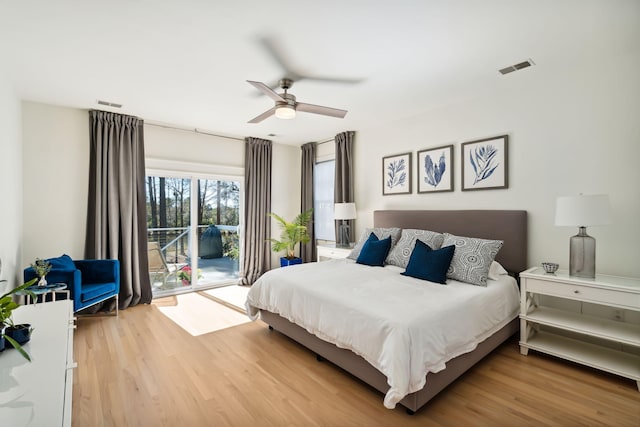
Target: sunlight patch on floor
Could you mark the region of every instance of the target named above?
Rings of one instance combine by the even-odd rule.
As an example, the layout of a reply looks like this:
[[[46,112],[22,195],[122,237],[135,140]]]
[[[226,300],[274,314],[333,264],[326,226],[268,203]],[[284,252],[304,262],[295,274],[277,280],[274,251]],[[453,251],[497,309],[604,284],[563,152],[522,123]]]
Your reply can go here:
[[[158,310],[193,336],[197,336],[217,331],[249,322],[250,320],[247,316],[237,311],[227,307],[197,293],[188,293],[165,298],[161,298],[152,302],[157,306]]]

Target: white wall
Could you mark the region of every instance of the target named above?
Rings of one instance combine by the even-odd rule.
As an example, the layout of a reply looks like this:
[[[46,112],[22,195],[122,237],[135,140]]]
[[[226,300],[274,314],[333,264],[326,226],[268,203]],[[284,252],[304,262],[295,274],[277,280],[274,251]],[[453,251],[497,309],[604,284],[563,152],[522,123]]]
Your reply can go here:
[[[22,161],[20,115],[20,102],[7,80],[0,73],[0,194],[2,194],[2,201],[0,207],[0,260],[2,264],[0,279],[8,281],[0,284],[0,295],[6,290],[22,283],[21,241],[22,219]]]
[[[358,211],[357,234],[372,223],[372,211],[378,209],[494,209],[523,209],[529,211],[529,264],[534,265],[544,261],[560,262],[562,268],[568,268],[569,237],[577,233],[577,228],[554,226],[555,197],[562,195],[606,193],[611,197],[613,225],[588,228],[588,233],[597,239],[597,272],[640,277],[639,249],[640,229],[637,224],[640,213],[640,167],[636,166],[640,155],[640,82],[637,71],[640,67],[640,56],[637,52],[600,63],[572,64],[565,69],[548,69],[543,64],[503,77],[503,87],[482,97],[396,122],[358,132],[355,147],[356,200]],[[460,192],[460,143],[502,134],[509,134],[509,189]],[[455,191],[450,193],[416,194],[416,150],[454,143]],[[413,176],[414,195],[382,196],[381,157],[409,151],[413,152],[414,165]]]
[[[88,183],[89,173],[89,119],[87,110],[68,108],[30,102],[22,102],[23,191],[23,262],[25,266],[37,258],[46,258],[59,256],[65,253],[76,259],[82,259],[84,254],[86,231]]]
[[[280,144],[273,144],[273,151],[272,176],[272,211],[288,220],[292,220],[300,213],[301,201],[300,195],[301,191],[301,151],[299,147]],[[281,229],[276,221],[272,219],[271,226],[271,233],[274,238],[279,239]],[[279,258],[285,254],[281,253],[272,253],[272,268],[276,268],[280,266]],[[297,249],[299,252],[299,244]]]

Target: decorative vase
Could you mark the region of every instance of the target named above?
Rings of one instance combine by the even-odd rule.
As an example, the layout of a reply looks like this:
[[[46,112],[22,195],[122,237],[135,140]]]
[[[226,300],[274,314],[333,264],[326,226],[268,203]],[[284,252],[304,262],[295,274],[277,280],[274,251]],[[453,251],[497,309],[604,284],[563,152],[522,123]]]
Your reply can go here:
[[[42,276],[41,276],[39,281],[38,282],[38,286],[41,287],[45,287],[47,285],[47,281],[44,275]]]

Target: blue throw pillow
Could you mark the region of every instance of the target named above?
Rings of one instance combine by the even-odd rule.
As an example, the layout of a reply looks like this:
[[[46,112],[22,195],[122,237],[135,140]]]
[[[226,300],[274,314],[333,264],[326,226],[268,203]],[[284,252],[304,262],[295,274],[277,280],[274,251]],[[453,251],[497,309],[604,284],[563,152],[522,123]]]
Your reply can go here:
[[[379,240],[375,234],[371,233],[368,239],[364,244],[360,253],[356,261],[357,263],[372,266],[384,266],[384,263],[391,246],[391,235],[385,239]]]
[[[416,244],[412,253],[405,271],[401,274],[407,276],[442,284],[446,284],[447,272],[454,254],[455,246],[451,245],[437,250],[433,250],[426,244],[420,240],[416,240]]]
[[[51,268],[56,270],[73,271],[77,269],[73,261],[70,256],[65,254],[57,258],[53,258],[46,260],[51,264]]]

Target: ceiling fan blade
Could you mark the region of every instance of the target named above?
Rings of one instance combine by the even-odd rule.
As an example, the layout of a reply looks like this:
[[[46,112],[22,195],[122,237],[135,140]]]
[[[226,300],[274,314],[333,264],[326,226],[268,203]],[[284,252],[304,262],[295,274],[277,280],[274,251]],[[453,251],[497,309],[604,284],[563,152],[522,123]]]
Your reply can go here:
[[[275,114],[276,108],[276,106],[275,106],[261,114],[249,121],[247,122],[250,123],[254,123],[252,124],[258,123]]]
[[[297,111],[305,112],[323,115],[339,118],[344,118],[348,111],[339,109],[321,106],[312,104],[302,103],[297,103],[296,108]]]
[[[268,53],[284,72],[284,77],[290,79],[294,81],[299,81],[302,76],[297,73],[290,64],[283,52],[283,50],[275,39],[271,37],[263,37],[259,39],[259,40],[262,45]],[[275,86],[271,87],[277,87],[277,81]]]
[[[260,82],[247,80],[248,84],[249,83],[258,89],[271,98],[275,101],[279,101],[286,102],[286,100],[279,95],[266,85],[264,83]]]
[[[331,83],[346,84],[357,84],[361,83],[365,80],[361,78],[348,78],[328,77],[308,75],[304,75],[304,79],[309,80],[323,82]]]

